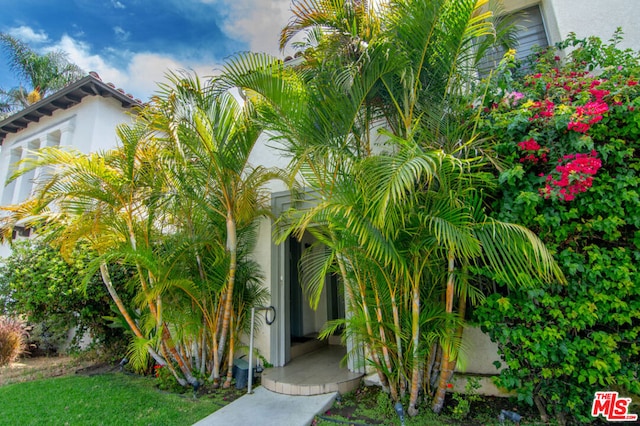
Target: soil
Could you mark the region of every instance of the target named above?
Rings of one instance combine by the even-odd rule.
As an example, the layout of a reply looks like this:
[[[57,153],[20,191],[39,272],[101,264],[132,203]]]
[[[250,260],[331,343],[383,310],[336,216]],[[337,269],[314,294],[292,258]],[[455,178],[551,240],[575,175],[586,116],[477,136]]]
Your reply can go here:
[[[316,417],[314,425],[350,424],[355,426],[368,425],[391,425],[400,424],[397,416],[392,407],[380,408],[381,401],[387,401],[387,398],[380,398],[381,389],[375,386],[369,387],[361,386],[357,391],[344,395],[334,403],[332,407],[324,413]],[[519,405],[510,398],[492,397],[482,397],[481,401],[473,402],[468,416],[464,419],[454,418],[452,414],[457,403],[448,394],[441,414],[435,418],[426,405],[420,408],[422,414],[413,420],[413,424],[437,425],[461,425],[470,426],[501,425],[498,416],[502,410],[514,412],[522,416],[521,425],[536,425],[541,424],[535,408]],[[504,425],[513,425],[513,422],[505,421]]]
[[[44,357],[22,358],[16,362],[4,367],[0,367],[0,386],[11,384],[46,378],[73,374],[80,371],[95,368],[95,361],[85,360],[80,360],[76,358],[67,356],[56,356],[54,357]]]

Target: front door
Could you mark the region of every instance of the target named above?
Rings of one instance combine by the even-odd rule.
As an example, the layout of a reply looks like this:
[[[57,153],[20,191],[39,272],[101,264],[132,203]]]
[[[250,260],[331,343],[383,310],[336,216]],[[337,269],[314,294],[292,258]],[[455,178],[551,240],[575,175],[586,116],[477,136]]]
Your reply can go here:
[[[283,366],[291,360],[291,347],[296,344],[296,340],[304,340],[313,339],[322,330],[327,321],[345,317],[345,309],[346,305],[341,283],[337,276],[327,276],[317,310],[312,310],[301,286],[299,263],[304,250],[309,248],[321,250],[320,246],[314,246],[315,238],[306,232],[300,240],[289,238],[282,244],[272,246],[271,293],[272,303],[279,313],[271,333],[271,361],[276,366]],[[347,350],[349,354],[348,370],[355,372],[365,372],[362,368],[364,364],[362,347],[351,338],[347,340]],[[273,213],[277,216],[291,206],[290,192],[272,194]]]

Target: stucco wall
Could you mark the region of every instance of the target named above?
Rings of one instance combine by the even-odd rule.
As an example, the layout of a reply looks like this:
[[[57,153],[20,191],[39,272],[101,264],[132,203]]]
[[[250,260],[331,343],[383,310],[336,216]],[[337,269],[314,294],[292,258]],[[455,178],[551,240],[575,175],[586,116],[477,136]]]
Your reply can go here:
[[[27,155],[29,150],[33,150],[47,146],[70,146],[85,153],[112,148],[116,145],[117,140],[115,128],[119,123],[132,123],[132,118],[128,111],[123,109],[119,101],[112,98],[106,98],[99,96],[84,97],[82,102],[66,110],[57,110],[50,116],[42,116],[38,122],[30,123],[26,128],[16,134],[8,134],[2,142],[2,148],[0,152],[0,199],[3,205],[23,201],[28,195],[32,186],[31,184],[38,171],[24,176],[6,188],[5,183],[11,171],[11,165],[16,159],[23,158]],[[1,245],[0,250],[0,256],[7,256],[11,253],[8,245]]]
[[[493,362],[501,360],[498,354],[498,346],[490,340],[489,336],[484,333],[477,327],[468,326],[464,328],[462,343],[462,351],[456,370],[462,373],[485,375],[499,374],[499,370]]]
[[[617,27],[622,27],[625,34],[624,39],[620,46],[624,48],[640,49],[640,27],[638,17],[638,8],[640,4],[637,0],[554,0],[544,2],[554,16],[560,37],[565,38],[569,32],[575,32],[579,38],[590,36],[598,36],[604,41],[609,40]]]
[[[271,263],[272,247],[272,239],[271,234],[272,230],[271,219],[264,218],[259,221],[258,236],[255,249],[253,253],[253,258],[260,266],[264,277],[263,286],[271,292],[271,283],[272,267]],[[263,356],[270,362],[270,349],[271,335],[273,331],[273,325],[267,325],[265,321],[265,311],[260,311],[255,314],[261,320],[262,325],[254,334],[254,346],[259,352]],[[240,339],[249,347],[249,336],[244,336]],[[276,320],[281,320],[282,310],[279,309],[276,312]],[[269,298],[266,302],[266,305],[279,305]]]
[[[638,22],[637,10],[640,3],[636,0],[504,0],[503,4],[506,11],[510,12],[519,10],[539,4],[549,39],[552,44],[565,39],[570,32],[575,32],[580,39],[590,36],[598,36],[604,41],[609,40],[617,27],[622,27],[624,34],[624,40],[619,46],[623,48],[631,48],[635,50],[640,50],[640,26]]]

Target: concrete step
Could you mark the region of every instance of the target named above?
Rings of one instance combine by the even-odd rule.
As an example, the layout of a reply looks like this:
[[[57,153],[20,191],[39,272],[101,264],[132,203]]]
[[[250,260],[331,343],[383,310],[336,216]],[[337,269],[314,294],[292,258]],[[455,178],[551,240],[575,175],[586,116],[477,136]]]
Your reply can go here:
[[[346,367],[340,367],[341,360],[346,354],[346,349],[339,346],[325,346],[325,347],[294,359],[284,367],[265,369],[262,374],[261,381],[262,386],[271,391],[288,395],[317,395],[334,392],[345,393],[355,390],[359,386],[363,374],[350,372]]]

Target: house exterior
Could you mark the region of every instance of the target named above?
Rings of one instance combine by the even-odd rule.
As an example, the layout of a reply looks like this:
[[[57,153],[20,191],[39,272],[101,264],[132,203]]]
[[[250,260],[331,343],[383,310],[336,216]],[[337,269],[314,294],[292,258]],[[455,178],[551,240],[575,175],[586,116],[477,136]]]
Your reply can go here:
[[[526,11],[531,15],[522,23],[525,28],[533,28],[533,32],[536,33],[536,25],[542,25],[537,30],[543,30],[550,45],[554,44],[566,38],[569,33],[574,32],[578,38],[584,38],[595,35],[605,41],[609,40],[617,28],[621,27],[625,35],[620,47],[636,50],[640,49],[640,28],[637,24],[636,3],[631,0],[503,0],[504,7],[507,12]],[[532,35],[525,32],[519,36],[522,41],[520,50],[531,48]]]
[[[131,108],[141,103],[112,85],[102,82],[97,75],[92,74],[20,112],[0,122],[0,179],[4,182],[17,161],[28,156],[30,151],[47,146],[71,146],[85,152],[111,148],[116,144],[115,128],[118,124],[132,122]],[[328,278],[317,310],[311,309],[302,294],[298,280],[297,260],[304,247],[312,243],[312,236],[306,236],[300,241],[291,239],[280,245],[273,243],[274,223],[272,219],[263,219],[260,224],[258,241],[253,256],[261,266],[265,277],[264,284],[271,294],[270,305],[275,308],[275,320],[269,326],[264,321],[262,328],[256,333],[255,346],[266,359],[276,367],[283,366],[298,355],[295,346],[319,332],[327,320],[343,317],[345,313],[345,304],[336,282]],[[579,38],[594,35],[608,41],[618,26],[623,28],[625,37],[621,47],[640,49],[640,28],[636,21],[635,0],[503,0],[506,12],[522,11],[519,56],[526,56],[534,45],[555,44],[574,31]],[[467,329],[463,345],[473,356],[463,370],[469,374],[494,374],[498,372],[492,361],[498,359],[496,346],[477,329]],[[4,205],[23,201],[31,192],[33,175],[25,175],[0,190],[0,203]],[[264,135],[252,154],[252,163],[270,167],[286,168],[288,160],[271,147]],[[288,208],[292,202],[283,183],[273,181],[270,185],[273,212],[276,216]],[[347,348],[351,354],[348,365],[350,371],[363,372],[364,352],[352,349],[359,347],[355,342],[347,342]],[[7,255],[9,248],[4,246],[0,248],[0,255]]]
[[[0,179],[3,184],[0,190],[0,205],[5,205],[18,203],[28,198],[33,188],[33,179],[37,177],[34,171],[22,176],[6,186],[3,185],[12,172],[16,162],[29,156],[31,152],[40,148],[54,146],[69,146],[85,153],[113,148],[116,144],[116,125],[132,122],[131,108],[142,102],[109,83],[104,83],[95,72],[89,75],[0,122]],[[9,245],[1,245],[0,256],[7,256],[10,252]],[[28,230],[17,230],[19,236],[28,236]]]
[[[296,355],[295,346],[299,333],[310,335],[320,330],[325,321],[344,314],[344,306],[337,310],[336,305],[344,302],[336,298],[337,288],[328,281],[318,308],[315,312],[304,301],[299,299],[299,291],[291,288],[297,286],[296,268],[292,266],[301,247],[311,243],[308,239],[298,242],[290,240],[278,246],[273,243],[272,236],[274,229],[273,220],[265,219],[261,223],[255,257],[261,265],[266,278],[264,284],[270,290],[271,304],[276,309],[276,320],[270,325],[265,324],[256,336],[256,347],[274,366],[284,366]],[[518,35],[520,41],[517,56],[522,58],[531,53],[535,45],[543,46],[555,44],[574,31],[579,39],[595,35],[605,41],[609,40],[618,27],[622,27],[625,37],[619,47],[640,50],[640,33],[633,1],[629,0],[503,0],[505,12],[522,12],[519,19],[520,28]],[[469,361],[458,369],[464,373],[482,375],[498,374],[498,370],[493,362],[499,359],[497,346],[477,328],[469,328],[464,333],[463,346],[467,351]],[[254,161],[269,166],[285,167],[287,163],[276,151],[269,149],[265,140],[258,146],[253,154]],[[272,187],[272,208],[276,216],[290,206],[289,194],[281,184],[275,182]],[[363,353],[355,350],[348,363],[350,371],[363,372]],[[481,392],[489,394],[501,394],[489,380],[484,380]],[[355,343],[347,342],[347,350],[353,349]],[[464,380],[459,384],[464,390]]]

